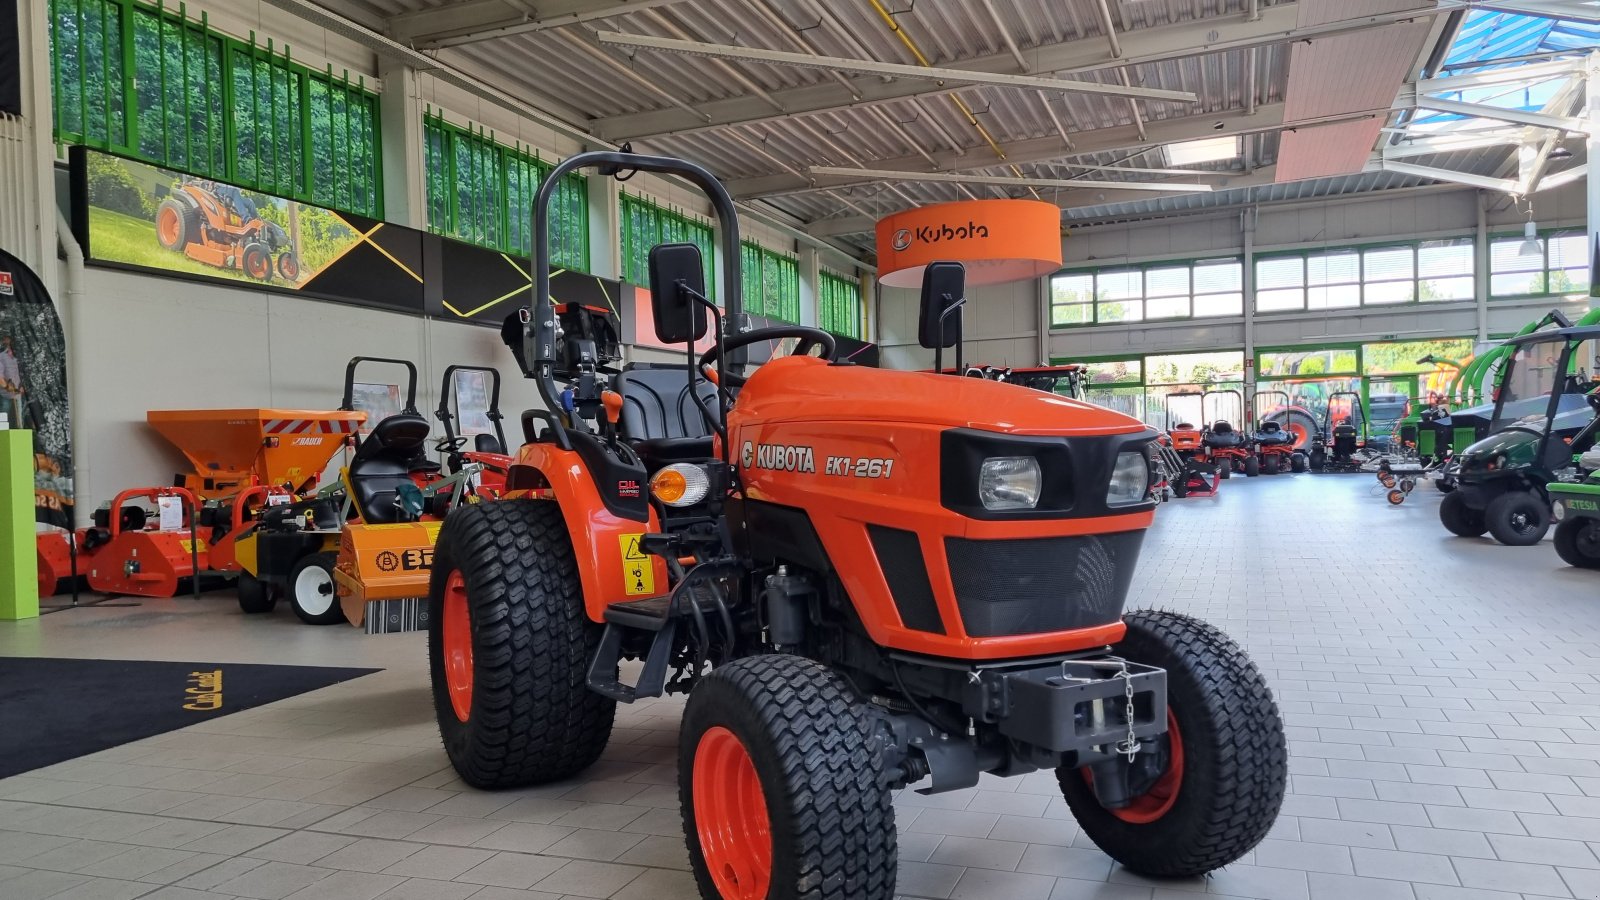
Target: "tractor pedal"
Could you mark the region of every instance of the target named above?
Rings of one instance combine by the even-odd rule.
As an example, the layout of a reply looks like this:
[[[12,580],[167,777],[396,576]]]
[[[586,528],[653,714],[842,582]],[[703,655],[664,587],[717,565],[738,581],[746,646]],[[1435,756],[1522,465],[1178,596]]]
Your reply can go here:
[[[654,632],[639,680],[635,685],[623,684],[618,677],[624,631],[634,626],[609,620],[610,611],[600,645],[597,649],[586,674],[586,683],[589,689],[618,702],[629,703],[641,698],[660,697],[664,691],[668,668],[676,640],[676,621],[664,616],[658,620],[659,625],[645,630]]]

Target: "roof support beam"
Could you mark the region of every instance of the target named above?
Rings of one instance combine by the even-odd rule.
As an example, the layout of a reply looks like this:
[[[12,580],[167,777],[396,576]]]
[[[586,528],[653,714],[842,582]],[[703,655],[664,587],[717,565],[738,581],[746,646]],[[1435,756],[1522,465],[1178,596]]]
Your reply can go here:
[[[1067,210],[1152,199],[1147,191],[1107,189],[1092,189],[1078,189],[1046,195],[1046,201],[1059,205],[1063,210]],[[817,238],[869,233],[873,230],[876,220],[870,217],[854,216],[820,221],[808,226],[808,232]],[[1268,166],[1248,175],[1235,176],[1225,185],[1219,185],[1217,190],[1230,191],[1245,188],[1273,185],[1275,177],[1275,167]]]
[[[1190,193],[1214,191],[1210,183],[1165,181],[1140,182],[1100,181],[1073,179],[1036,178],[948,173],[913,173],[853,167],[811,166],[811,174],[918,182],[992,185],[1010,187],[1039,188],[1096,188],[1146,192]]]
[[[1120,33],[1121,58],[1112,56],[1104,42],[1083,40],[1044,45],[1026,50],[1034,74],[1074,75],[1114,68],[1358,31],[1398,21],[1433,16],[1457,7],[1445,2],[1437,6],[1339,21],[1305,28],[1298,27],[1298,8],[1292,3],[1263,8],[1259,20],[1233,18],[1207,22],[1208,30],[1198,33],[1196,22],[1188,21]],[[759,98],[741,97],[701,104],[705,120],[687,120],[675,110],[661,110],[599,119],[593,124],[598,133],[612,140],[641,139],[771,119],[784,115],[801,115],[943,93],[951,89],[933,83],[901,79],[885,82],[875,75],[850,79],[850,90],[832,82],[773,92],[772,96],[787,111],[781,114]],[[963,70],[1001,74],[1015,72],[1016,61],[1008,51],[959,61]]]
[[[1556,115],[1540,112],[1527,112],[1483,104],[1457,101],[1418,95],[1412,102],[1415,106],[1436,111],[1509,122],[1540,128],[1579,133],[1586,133],[1588,126],[1584,119],[1571,116]]]
[[[1019,165],[1060,160],[1072,156],[1112,151],[1140,151],[1164,144],[1202,138],[1277,131],[1283,129],[1283,103],[1262,105],[1253,116],[1239,111],[1228,113],[1149,122],[1147,126],[1148,141],[1141,141],[1134,125],[1079,132],[1070,151],[1058,134],[1007,144],[1007,162]],[[797,193],[824,188],[869,183],[873,180],[817,176],[804,180],[783,174],[734,179],[727,186],[736,197],[749,198]],[[987,168],[998,164],[984,147],[973,147],[961,153],[934,153],[935,171],[957,171]],[[921,173],[931,169],[921,154],[901,157],[866,161],[871,168]]]
[[[418,49],[432,49],[469,44],[513,35],[545,30],[611,16],[670,5],[682,0],[461,0],[437,7],[392,16],[387,23],[388,34],[395,40]]]
[[[1446,182],[1456,183],[1479,188],[1507,193],[1516,193],[1518,186],[1516,180],[1489,177],[1389,160],[1382,160],[1381,165],[1383,171]]]
[[[1582,0],[1479,0],[1476,8],[1595,23],[1600,23],[1600,13],[1593,3]]]
[[[718,44],[617,32],[601,31],[596,36],[601,43],[613,45],[707,57],[719,60],[731,59],[747,62],[835,71],[844,71],[934,82],[942,88],[963,84],[1035,89],[1066,93],[1088,93],[1180,102],[1196,102],[1200,98],[1192,92],[1110,85],[1098,82],[971,71],[963,69],[894,63]]]

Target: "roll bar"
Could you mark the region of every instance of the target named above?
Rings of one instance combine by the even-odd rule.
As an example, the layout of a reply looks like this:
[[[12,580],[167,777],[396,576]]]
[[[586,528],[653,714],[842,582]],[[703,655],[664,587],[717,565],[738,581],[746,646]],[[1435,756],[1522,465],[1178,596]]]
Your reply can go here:
[[[353,411],[353,389],[357,367],[361,362],[371,362],[401,365],[408,371],[406,402],[402,412],[411,415],[420,415],[415,405],[418,374],[416,366],[408,360],[393,358],[358,356],[352,358],[347,365],[341,409],[345,411]]]
[[[533,202],[533,299],[529,319],[524,328],[524,357],[529,363],[543,399],[550,410],[562,409],[560,394],[554,381],[556,319],[550,293],[550,254],[548,209],[563,176],[576,170],[592,167],[609,177],[630,170],[677,175],[695,184],[711,201],[721,234],[725,333],[749,330],[742,308],[741,250],[737,215],[731,195],[710,171],[695,163],[675,158],[615,151],[590,151],[566,158],[545,176]]]
[[[489,385],[489,397],[487,415],[503,448],[507,446],[505,436],[501,422],[503,417],[499,405],[501,383],[499,371],[495,368],[469,365],[449,365],[444,371],[440,397],[440,404],[435,413],[443,425],[446,439],[452,439],[458,436],[455,430],[455,417],[449,409],[455,374],[459,372],[481,372],[486,374]]]

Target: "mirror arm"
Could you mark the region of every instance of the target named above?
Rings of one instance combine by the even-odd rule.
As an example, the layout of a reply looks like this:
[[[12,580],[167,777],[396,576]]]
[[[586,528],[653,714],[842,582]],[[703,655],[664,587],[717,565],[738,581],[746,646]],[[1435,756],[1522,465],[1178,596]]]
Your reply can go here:
[[[728,437],[726,427],[727,409],[722,385],[724,372],[723,345],[724,336],[722,312],[713,301],[691,287],[683,279],[675,283],[680,291],[705,306],[713,316],[713,331],[717,345],[717,382],[714,386],[717,400],[717,416],[713,417],[699,393],[694,387],[695,379],[701,375],[696,364],[695,341],[686,342],[689,366],[689,387],[692,399],[710,424],[713,430],[721,440],[722,458],[725,463],[729,461]]]
[[[939,339],[935,351],[935,363],[934,370],[936,374],[943,374],[942,355],[945,344],[945,321],[948,316],[964,307],[967,298],[963,297],[945,308],[941,313],[938,320]],[[963,366],[963,341],[958,341],[956,348],[956,359],[955,368],[959,374]],[[951,299],[949,294],[944,294],[941,299],[946,300]]]

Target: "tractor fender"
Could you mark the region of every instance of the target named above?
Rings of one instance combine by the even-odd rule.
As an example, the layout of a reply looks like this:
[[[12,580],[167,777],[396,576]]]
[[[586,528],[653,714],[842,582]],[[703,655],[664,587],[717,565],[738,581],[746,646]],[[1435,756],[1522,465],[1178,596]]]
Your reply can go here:
[[[563,449],[552,442],[524,444],[510,468],[503,500],[553,499],[562,511],[579,573],[587,616],[596,623],[602,621],[606,608],[612,604],[662,595],[668,592],[667,570],[664,559],[643,553],[638,544],[643,535],[661,531],[655,511],[650,508],[647,521],[636,521],[615,515],[605,506],[592,473],[576,451]],[[641,483],[640,492],[649,489]]]

